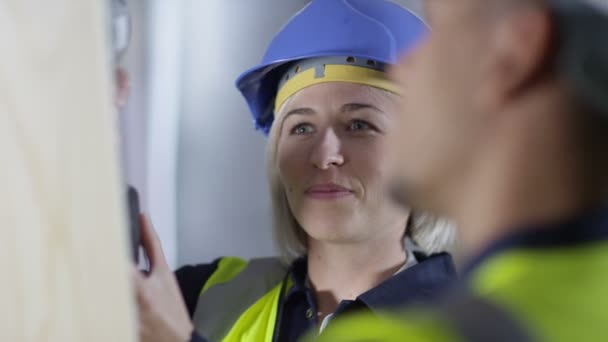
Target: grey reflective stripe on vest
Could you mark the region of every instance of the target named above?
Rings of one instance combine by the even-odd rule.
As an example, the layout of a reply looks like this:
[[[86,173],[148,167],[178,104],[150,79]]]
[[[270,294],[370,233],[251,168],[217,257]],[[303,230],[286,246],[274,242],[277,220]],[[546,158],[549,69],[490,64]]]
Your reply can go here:
[[[259,299],[283,280],[288,269],[276,258],[261,258],[251,260],[243,270],[235,277],[226,283],[211,286],[199,297],[193,318],[193,322],[197,332],[214,342],[219,341],[226,335],[244,312]]]
[[[515,318],[496,305],[482,298],[466,293],[466,291],[457,291],[448,297],[439,306],[439,311],[444,318],[449,322],[452,329],[467,342],[533,342],[538,340],[533,338]]]

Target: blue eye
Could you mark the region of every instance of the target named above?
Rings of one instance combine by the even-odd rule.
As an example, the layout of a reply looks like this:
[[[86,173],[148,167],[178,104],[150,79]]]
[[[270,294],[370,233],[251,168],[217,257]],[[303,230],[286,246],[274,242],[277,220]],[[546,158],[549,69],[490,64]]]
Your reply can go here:
[[[309,134],[314,132],[314,129],[312,125],[305,123],[297,125],[291,130],[292,135],[293,134],[298,135],[302,135]]]
[[[368,123],[364,121],[360,120],[353,120],[350,124],[348,128],[349,131],[361,131],[368,130],[372,129],[372,126]]]

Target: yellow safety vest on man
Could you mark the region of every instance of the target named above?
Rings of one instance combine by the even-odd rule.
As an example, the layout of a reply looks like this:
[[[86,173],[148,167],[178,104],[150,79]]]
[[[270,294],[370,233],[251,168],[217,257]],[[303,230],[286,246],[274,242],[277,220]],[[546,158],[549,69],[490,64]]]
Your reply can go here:
[[[608,210],[604,209],[581,218],[552,227],[544,227],[500,242],[483,254],[467,274],[465,290],[456,290],[442,304],[427,310],[383,317],[360,315],[337,322],[320,336],[319,341],[336,342],[344,341],[473,342],[491,341],[580,342],[608,341]]]

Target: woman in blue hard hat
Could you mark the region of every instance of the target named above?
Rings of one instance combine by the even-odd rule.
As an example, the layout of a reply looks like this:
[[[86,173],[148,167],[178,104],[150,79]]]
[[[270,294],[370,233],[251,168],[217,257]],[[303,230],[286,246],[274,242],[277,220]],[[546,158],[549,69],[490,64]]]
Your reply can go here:
[[[142,340],[147,341],[244,341],[294,341],[311,330],[321,331],[335,317],[357,310],[384,310],[427,300],[436,295],[456,275],[450,256],[442,252],[452,237],[451,227],[443,221],[395,206],[385,191],[389,166],[387,136],[400,133],[393,130],[399,95],[394,84],[386,78],[385,69],[415,45],[427,30],[425,24],[414,14],[388,1],[380,0],[315,0],[293,18],[272,41],[261,64],[243,74],[236,83],[249,105],[257,127],[268,135],[268,171],[274,214],[274,231],[281,258],[256,259],[248,262],[237,258],[224,257],[211,264],[184,267],[176,272],[177,283],[163,259],[159,244],[147,224],[143,236],[153,269],[148,277],[137,275]]]

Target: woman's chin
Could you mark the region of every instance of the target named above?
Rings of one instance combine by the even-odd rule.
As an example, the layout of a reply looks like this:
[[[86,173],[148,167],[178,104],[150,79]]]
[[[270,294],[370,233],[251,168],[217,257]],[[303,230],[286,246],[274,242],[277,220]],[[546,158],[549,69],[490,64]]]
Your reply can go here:
[[[339,220],[329,221],[325,220],[322,222],[318,222],[307,224],[305,230],[308,236],[317,241],[340,243],[345,243],[349,241],[353,241],[355,239],[356,233],[355,225],[353,225],[352,220]]]

